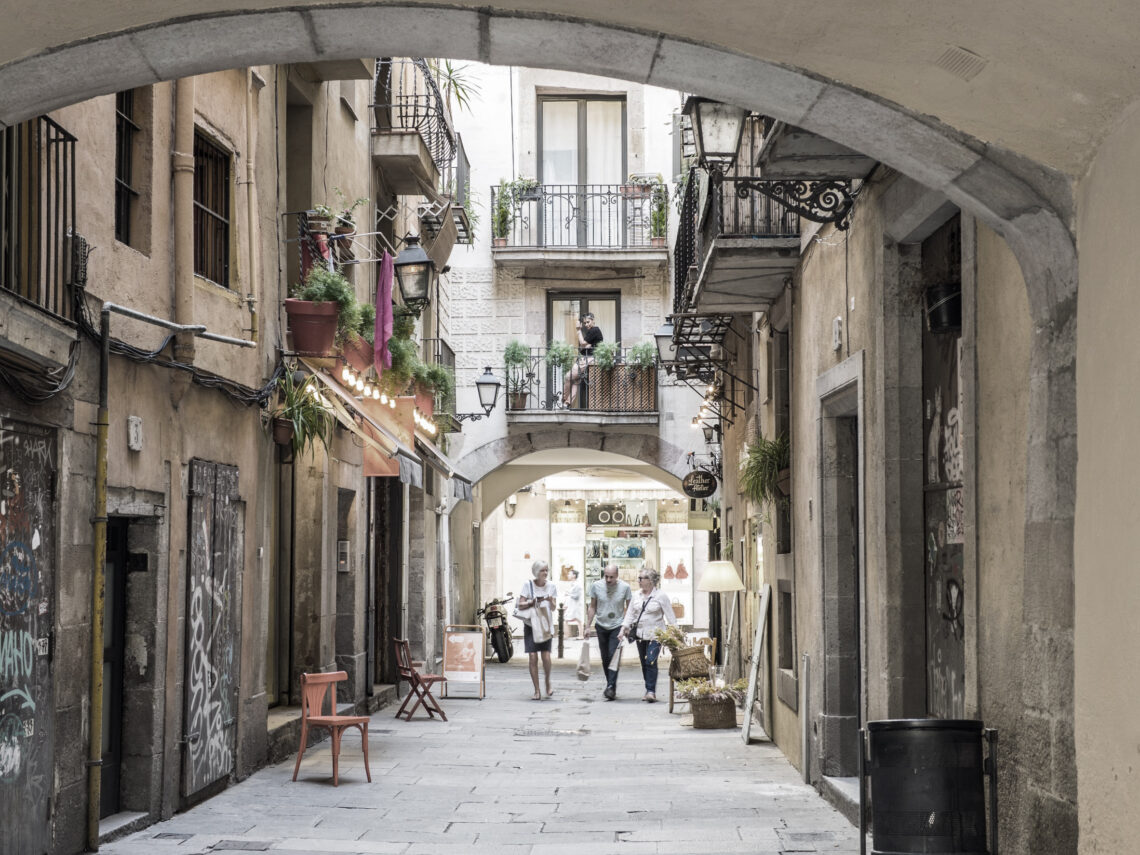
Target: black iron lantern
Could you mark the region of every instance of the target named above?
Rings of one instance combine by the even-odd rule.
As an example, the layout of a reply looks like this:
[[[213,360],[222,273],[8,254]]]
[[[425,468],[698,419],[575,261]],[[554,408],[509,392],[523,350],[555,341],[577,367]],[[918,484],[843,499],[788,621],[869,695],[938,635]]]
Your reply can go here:
[[[665,365],[675,362],[677,358],[676,347],[673,341],[673,324],[667,321],[654,335],[660,362]]]
[[[430,299],[430,290],[436,266],[419,243],[419,236],[409,234],[405,239],[405,246],[394,261],[395,273],[404,305],[420,312]]]
[[[501,383],[491,372],[491,368],[487,366],[484,373],[475,381],[480,404],[483,408],[486,415],[489,415],[496,405]]]
[[[696,156],[699,164],[708,169],[723,172],[730,168],[738,152],[746,115],[748,111],[742,108],[698,96],[689,96],[682,111],[690,120],[693,131]]]

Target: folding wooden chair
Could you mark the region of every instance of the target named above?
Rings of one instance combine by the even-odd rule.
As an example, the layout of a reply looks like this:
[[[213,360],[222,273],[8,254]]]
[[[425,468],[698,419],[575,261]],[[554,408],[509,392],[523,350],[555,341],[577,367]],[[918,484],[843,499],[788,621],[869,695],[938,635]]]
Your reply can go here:
[[[309,727],[323,727],[329,729],[331,738],[334,786],[339,786],[339,774],[338,763],[343,731],[349,727],[356,727],[361,731],[364,762],[367,780],[371,782],[368,758],[368,725],[370,720],[368,716],[337,715],[335,711],[335,683],[348,679],[345,671],[327,673],[302,673],[300,680],[302,700],[302,726],[299,750],[292,780],[296,781],[300,765],[307,746]],[[331,690],[330,715],[323,715],[324,702]]]
[[[417,709],[422,705],[432,719],[437,712],[444,722],[448,718],[432,694],[432,688],[435,684],[446,682],[446,676],[420,673],[415,666],[422,666],[423,662],[415,662],[411,660],[409,645],[407,639],[394,639],[398,677],[409,684],[410,690],[395,716],[409,722]],[[413,698],[417,699],[410,709],[406,709]]]

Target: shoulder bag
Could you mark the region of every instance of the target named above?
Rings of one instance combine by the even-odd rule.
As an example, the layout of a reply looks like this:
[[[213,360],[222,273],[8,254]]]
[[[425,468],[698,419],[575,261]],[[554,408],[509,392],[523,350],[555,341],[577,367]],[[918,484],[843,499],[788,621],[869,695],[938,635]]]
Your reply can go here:
[[[516,605],[512,613],[513,617],[525,624],[530,625],[536,611],[533,605],[524,608],[520,608]],[[527,582],[529,593],[524,595],[533,601],[534,597],[534,591],[533,582]]]

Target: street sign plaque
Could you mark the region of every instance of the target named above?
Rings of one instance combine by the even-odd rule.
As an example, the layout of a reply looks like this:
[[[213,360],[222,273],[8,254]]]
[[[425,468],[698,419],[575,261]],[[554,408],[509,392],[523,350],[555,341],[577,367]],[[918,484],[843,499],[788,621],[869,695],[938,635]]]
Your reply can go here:
[[[687,474],[682,481],[682,487],[685,495],[691,498],[703,499],[712,496],[717,490],[717,479],[712,473],[699,469],[695,469]]]

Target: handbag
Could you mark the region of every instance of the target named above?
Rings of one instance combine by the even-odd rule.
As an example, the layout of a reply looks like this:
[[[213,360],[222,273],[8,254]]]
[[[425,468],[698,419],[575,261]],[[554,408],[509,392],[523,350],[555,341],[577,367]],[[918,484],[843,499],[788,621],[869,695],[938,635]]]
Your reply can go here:
[[[584,681],[589,679],[591,670],[590,657],[590,645],[588,641],[583,641],[578,659],[577,672],[578,679]]]
[[[530,622],[532,637],[535,643],[542,643],[551,639],[553,635],[553,620],[549,609],[536,607]]]

